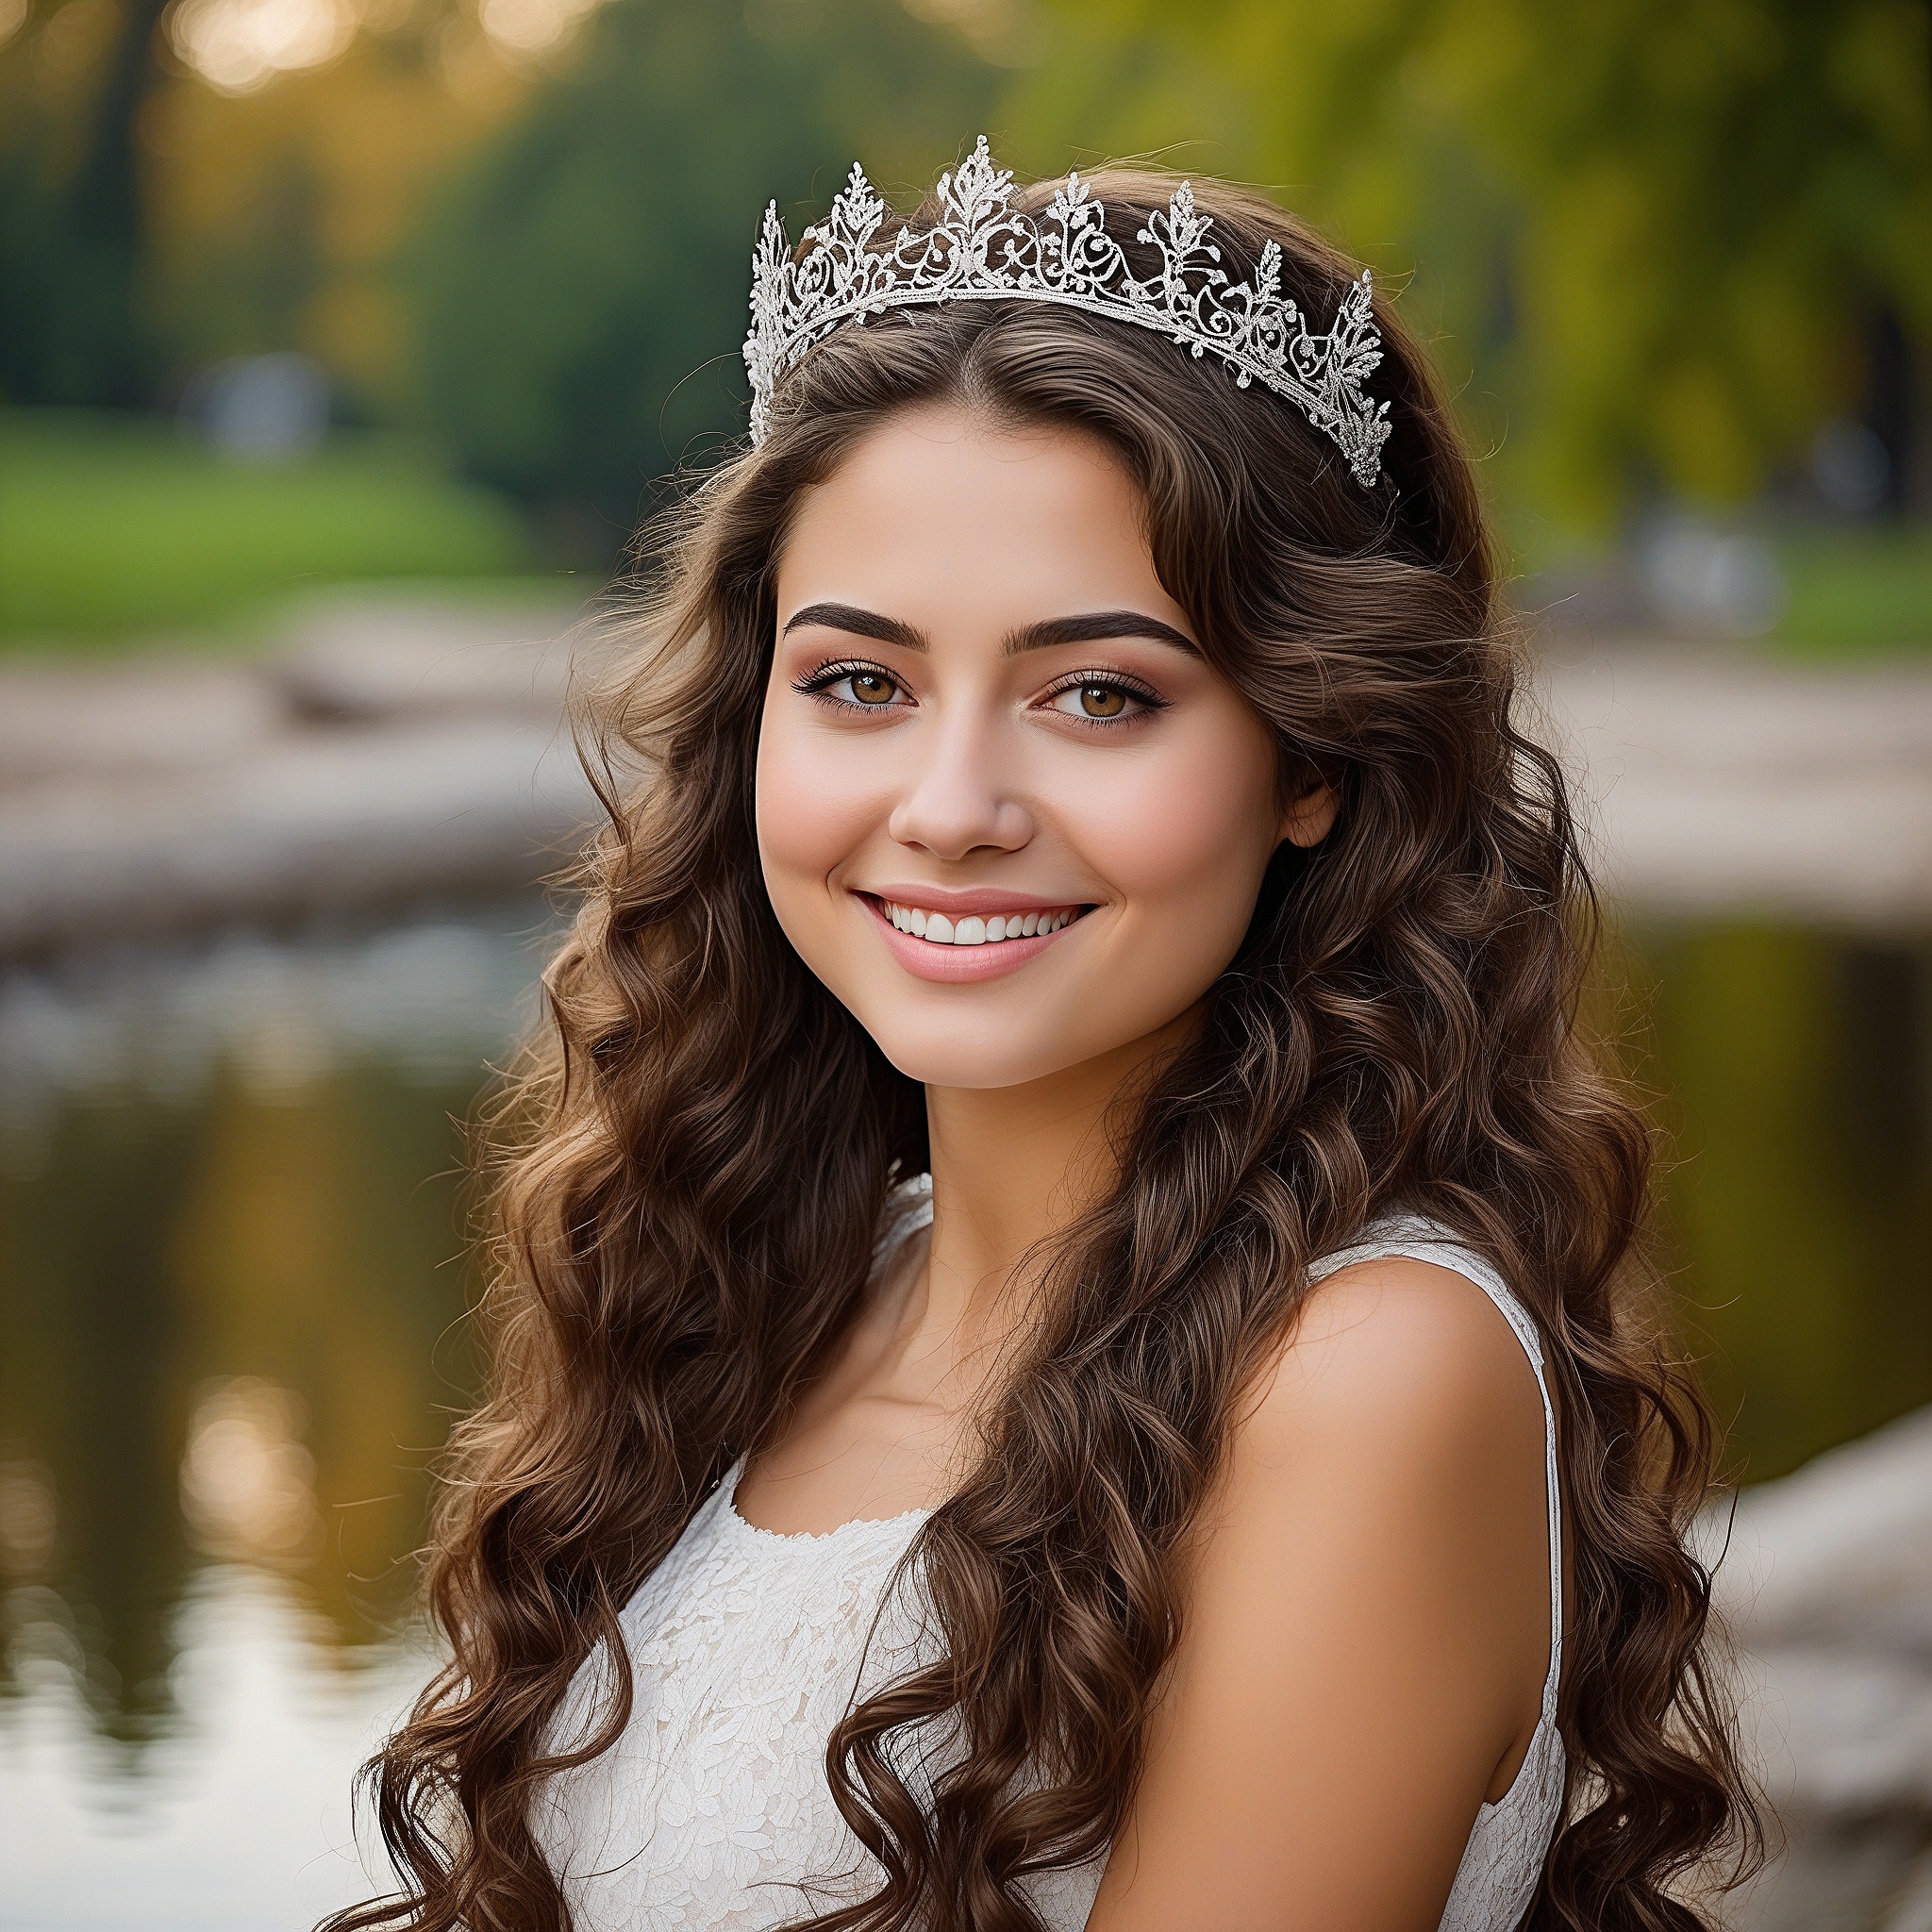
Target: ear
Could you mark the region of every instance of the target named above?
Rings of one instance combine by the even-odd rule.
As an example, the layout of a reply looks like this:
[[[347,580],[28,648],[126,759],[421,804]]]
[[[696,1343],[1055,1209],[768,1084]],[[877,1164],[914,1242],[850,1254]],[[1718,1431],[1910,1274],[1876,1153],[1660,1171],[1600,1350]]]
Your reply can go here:
[[[1280,838],[1305,849],[1320,844],[1333,827],[1339,809],[1339,797],[1327,781],[1317,778],[1286,806],[1280,823]]]

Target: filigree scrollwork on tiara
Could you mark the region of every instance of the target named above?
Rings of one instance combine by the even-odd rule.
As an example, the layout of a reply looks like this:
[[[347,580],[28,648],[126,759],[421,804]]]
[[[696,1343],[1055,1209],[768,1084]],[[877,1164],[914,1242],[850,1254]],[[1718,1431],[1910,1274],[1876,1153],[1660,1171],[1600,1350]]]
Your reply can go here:
[[[1367,271],[1351,286],[1327,333],[1312,334],[1293,300],[1280,292],[1281,250],[1268,242],[1250,282],[1231,283],[1187,181],[1147,221],[1136,239],[1158,251],[1158,272],[1137,279],[1087,185],[1071,173],[1039,216],[1010,207],[1012,172],[995,168],[983,135],[967,161],[940,179],[941,219],[929,228],[896,227],[887,245],[874,245],[891,212],[857,164],[825,220],[807,229],[795,257],[774,202],[768,207],[755,257],[750,327],[743,352],[752,385],[751,434],[755,445],[765,436],[775,385],[810,349],[842,325],[904,308],[958,301],[1031,300],[1073,307],[1168,336],[1198,358],[1210,352],[1230,365],[1243,389],[1255,380],[1292,401],[1339,446],[1363,487],[1376,484],[1389,407],[1367,396],[1362,384],[1383,358]]]

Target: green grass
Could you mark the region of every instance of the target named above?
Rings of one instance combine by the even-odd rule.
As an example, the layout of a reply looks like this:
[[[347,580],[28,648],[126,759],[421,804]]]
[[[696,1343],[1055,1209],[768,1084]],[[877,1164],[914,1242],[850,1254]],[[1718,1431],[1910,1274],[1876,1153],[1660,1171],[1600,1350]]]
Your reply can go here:
[[[1932,649],[1932,529],[1919,524],[1879,529],[1786,533],[1774,542],[1790,591],[1790,602],[1771,641],[1814,658]]]
[[[1932,654],[1932,524],[1921,521],[1861,527],[1806,522],[1767,513],[1711,517],[1716,527],[1751,531],[1769,544],[1784,578],[1787,599],[1781,619],[1768,635],[1749,641],[1774,655],[1820,662]],[[1535,608],[1545,583],[1636,570],[1634,558],[1620,559],[1609,543],[1566,537],[1511,505],[1497,517],[1512,569]]]
[[[265,608],[304,590],[343,581],[525,578],[535,569],[526,535],[513,507],[491,491],[453,478],[409,439],[375,432],[339,433],[314,457],[281,469],[244,468],[221,460],[166,420],[81,411],[0,409],[0,647],[104,643],[158,633],[237,636]],[[1790,586],[1790,604],[1769,644],[1817,660],[1932,649],[1932,526],[1865,530],[1788,527],[1769,532]]]
[[[225,462],[187,438],[172,421],[92,412],[0,409],[0,645],[108,643],[145,633],[229,630],[265,605],[313,587],[342,581],[488,578],[532,571],[527,539],[513,507],[489,491],[453,479],[409,440],[378,432],[339,432],[314,456],[280,468],[250,468]]]

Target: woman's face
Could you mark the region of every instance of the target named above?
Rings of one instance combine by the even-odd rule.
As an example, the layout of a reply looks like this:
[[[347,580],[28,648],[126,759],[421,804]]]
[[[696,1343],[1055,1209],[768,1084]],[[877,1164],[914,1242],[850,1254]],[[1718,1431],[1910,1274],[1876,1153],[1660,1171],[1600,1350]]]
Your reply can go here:
[[[1151,1036],[1191,1008],[1232,958],[1250,919],[1267,861],[1284,836],[1309,844],[1327,831],[1334,806],[1324,788],[1283,810],[1271,732],[1194,648],[1190,622],[1156,575],[1135,488],[1101,444],[1069,431],[1006,431],[955,410],[925,410],[892,419],[803,501],[778,567],[776,645],[758,748],[757,821],[763,873],[779,922],[802,957],[908,1076],[937,1086],[994,1089],[1038,1079]]]

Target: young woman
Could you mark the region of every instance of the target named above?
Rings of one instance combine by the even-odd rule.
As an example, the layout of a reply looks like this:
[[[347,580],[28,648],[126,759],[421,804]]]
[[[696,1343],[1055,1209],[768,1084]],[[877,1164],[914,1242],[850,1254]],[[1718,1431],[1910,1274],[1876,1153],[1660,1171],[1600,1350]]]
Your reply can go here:
[[[1706,1418],[1635,1298],[1647,1135],[1574,1036],[1591,902],[1557,767],[1516,728],[1491,552],[1469,464],[1423,356],[1330,247],[1259,197],[1125,172],[1014,192],[980,153],[903,224],[856,183],[794,258],[768,224],[751,343],[755,437],[692,493],[608,726],[649,775],[612,789],[576,927],[547,975],[552,1015],[499,1185],[491,1393],[458,1433],[430,1574],[452,1660],[376,1764],[381,1823],[408,1890],[336,1923],[486,1932],[813,1925],[821,1932],[1494,1932],[1703,1926],[1686,1879],[1749,1835],[1750,1811],[1704,1660],[1707,1581],[1682,1542],[1711,1453]]]

